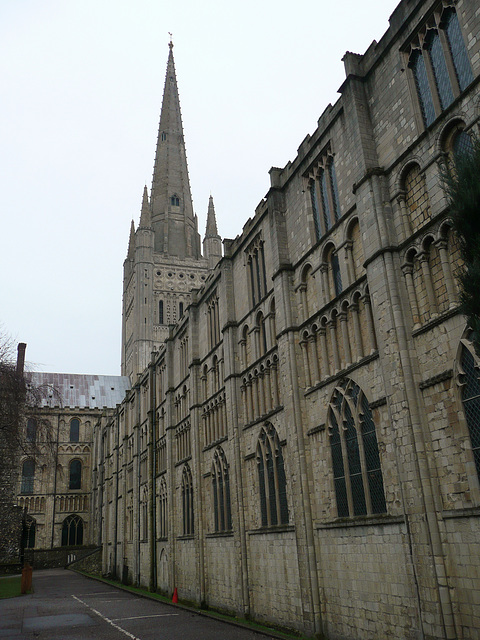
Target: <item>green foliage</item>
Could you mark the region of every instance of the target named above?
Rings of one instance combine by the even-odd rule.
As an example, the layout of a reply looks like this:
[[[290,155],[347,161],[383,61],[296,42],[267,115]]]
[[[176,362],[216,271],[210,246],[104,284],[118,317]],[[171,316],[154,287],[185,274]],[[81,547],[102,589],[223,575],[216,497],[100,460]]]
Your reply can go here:
[[[468,324],[472,330],[472,338],[476,351],[480,354],[480,142],[477,138],[472,143],[472,149],[455,158],[455,165],[451,164],[444,169],[443,177],[455,230],[460,243],[460,249],[464,264],[463,268],[459,274],[462,311],[467,318]]]

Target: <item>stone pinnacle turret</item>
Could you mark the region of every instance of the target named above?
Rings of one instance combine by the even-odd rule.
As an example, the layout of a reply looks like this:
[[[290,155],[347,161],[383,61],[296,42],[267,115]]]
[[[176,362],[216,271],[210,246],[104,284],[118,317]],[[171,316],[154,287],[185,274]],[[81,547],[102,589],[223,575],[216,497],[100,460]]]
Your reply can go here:
[[[220,236],[218,233],[213,198],[210,194],[207,215],[207,220],[205,237],[203,243],[204,255],[208,260],[208,265],[210,269],[213,269],[222,256],[222,241]]]

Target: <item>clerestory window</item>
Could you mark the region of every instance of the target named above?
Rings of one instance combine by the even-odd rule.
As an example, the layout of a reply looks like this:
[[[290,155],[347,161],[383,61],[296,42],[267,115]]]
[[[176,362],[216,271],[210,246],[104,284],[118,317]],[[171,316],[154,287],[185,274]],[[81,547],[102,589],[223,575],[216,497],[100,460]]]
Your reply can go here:
[[[434,14],[421,33],[417,34],[415,41],[411,44],[408,65],[412,72],[414,80],[418,101],[424,125],[428,127],[453,101],[473,80],[472,70],[463,38],[457,14],[454,7],[448,6],[441,12]]]

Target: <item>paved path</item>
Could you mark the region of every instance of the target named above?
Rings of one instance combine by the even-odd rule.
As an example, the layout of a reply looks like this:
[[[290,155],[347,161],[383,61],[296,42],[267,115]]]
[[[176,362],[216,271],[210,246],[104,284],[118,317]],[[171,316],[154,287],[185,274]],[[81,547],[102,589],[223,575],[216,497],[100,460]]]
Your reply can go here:
[[[269,636],[238,627],[159,602],[146,599],[87,578],[67,570],[34,571],[34,594],[0,600],[0,639],[80,640],[178,640],[268,640]]]

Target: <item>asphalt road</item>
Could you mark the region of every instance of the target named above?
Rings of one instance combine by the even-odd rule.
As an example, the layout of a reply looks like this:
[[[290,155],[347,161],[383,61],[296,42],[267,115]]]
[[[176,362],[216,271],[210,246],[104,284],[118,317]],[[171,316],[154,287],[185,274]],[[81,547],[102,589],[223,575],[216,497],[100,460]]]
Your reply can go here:
[[[205,640],[268,640],[268,636],[203,616],[190,611],[140,597],[79,575],[67,570],[34,571],[34,593],[26,596],[0,600],[0,639],[81,640],[99,639],[106,640]]]

